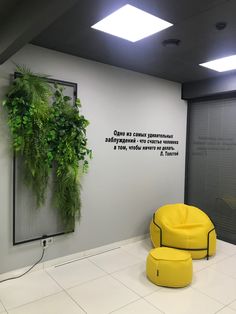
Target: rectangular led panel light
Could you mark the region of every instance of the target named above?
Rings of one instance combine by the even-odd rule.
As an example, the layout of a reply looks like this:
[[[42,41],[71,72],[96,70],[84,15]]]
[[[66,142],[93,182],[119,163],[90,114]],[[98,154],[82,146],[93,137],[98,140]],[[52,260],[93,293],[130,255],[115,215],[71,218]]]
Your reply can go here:
[[[230,56],[222,58],[207,62],[199,64],[199,65],[216,71],[221,72],[232,70],[236,69],[236,55],[231,55],[233,56]]]
[[[160,31],[173,25],[170,23],[146,12],[128,4],[127,4],[111,14],[92,26],[92,28],[96,29],[127,40],[133,42],[137,41]]]

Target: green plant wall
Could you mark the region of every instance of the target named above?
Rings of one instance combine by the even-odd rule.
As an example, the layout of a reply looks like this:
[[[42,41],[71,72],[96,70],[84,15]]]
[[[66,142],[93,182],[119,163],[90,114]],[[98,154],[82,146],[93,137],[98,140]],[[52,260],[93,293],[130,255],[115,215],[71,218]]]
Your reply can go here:
[[[80,218],[81,203],[80,198],[80,179],[82,174],[88,171],[88,161],[92,156],[92,152],[87,146],[86,128],[90,124],[80,112],[81,105],[79,99],[71,106],[70,97],[63,95],[63,86],[59,85],[51,86],[48,82],[46,77],[42,75],[32,73],[31,70],[24,66],[17,66],[16,70],[19,74],[9,87],[9,90],[3,103],[8,112],[8,123],[12,136],[12,147],[15,154],[23,160],[24,183],[31,189],[35,196],[37,207],[44,205],[49,176],[53,175],[53,197],[52,204],[59,212],[65,227],[65,232],[74,229],[75,220]]]

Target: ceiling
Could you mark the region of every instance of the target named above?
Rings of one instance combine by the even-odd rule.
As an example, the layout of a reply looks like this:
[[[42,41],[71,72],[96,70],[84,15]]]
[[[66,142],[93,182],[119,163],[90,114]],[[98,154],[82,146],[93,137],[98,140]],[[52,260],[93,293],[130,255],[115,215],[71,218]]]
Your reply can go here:
[[[17,5],[16,16],[20,7],[27,8],[27,13],[22,9],[24,13],[24,23],[31,22],[27,24],[30,31],[21,32],[21,35],[12,40],[12,49],[8,49],[8,55],[18,49],[27,42],[43,47],[108,64],[178,82],[185,82],[196,81],[214,77],[218,77],[224,74],[209,70],[197,64],[236,53],[236,0],[230,0],[95,0],[44,0],[38,1],[20,0],[0,0],[0,11],[3,18],[4,26],[0,33],[0,38],[3,30],[8,31],[10,22],[6,28],[6,21]],[[93,29],[91,26],[115,10],[128,3],[175,24],[169,28],[140,41],[133,43]],[[180,39],[180,44],[177,46],[167,47],[162,44],[165,39]],[[216,22],[227,22],[226,28],[218,31],[215,26]],[[6,59],[7,53],[1,59],[1,40],[0,42],[0,63]],[[17,25],[19,34],[19,25]]]

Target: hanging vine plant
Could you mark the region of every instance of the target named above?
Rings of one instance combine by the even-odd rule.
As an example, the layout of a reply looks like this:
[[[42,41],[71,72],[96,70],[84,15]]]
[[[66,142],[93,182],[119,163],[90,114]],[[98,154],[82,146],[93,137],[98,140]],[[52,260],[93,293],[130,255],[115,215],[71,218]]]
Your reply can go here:
[[[54,101],[52,107],[51,131],[54,136],[51,143],[52,153],[54,157],[55,167],[55,185],[53,197],[55,206],[59,209],[64,222],[68,230],[74,228],[75,217],[80,218],[80,209],[81,205],[80,200],[80,183],[79,181],[81,173],[87,172],[88,166],[87,156],[92,157],[92,152],[87,147],[86,129],[89,123],[79,112],[81,105],[78,98],[73,106],[71,106],[69,97],[63,95],[63,88],[55,84]]]
[[[47,187],[51,164],[50,156],[48,155],[49,147],[48,135],[49,131],[49,124],[50,108],[48,105],[51,92],[50,85],[46,82],[45,77],[38,75],[34,75],[29,69],[24,66],[17,66],[16,71],[20,74],[13,82],[9,89],[9,91],[3,104],[8,110],[8,122],[12,136],[12,145],[17,157],[23,157],[23,168],[25,182],[33,191],[36,197],[37,206],[43,205],[45,198],[45,192]]]
[[[16,70],[19,75],[13,82],[10,87],[3,104],[8,109],[8,122],[12,137],[12,145],[14,153],[23,160],[23,165],[24,179],[27,186],[31,188],[36,198],[37,208],[45,203],[45,197],[49,176],[54,174],[53,202],[55,206],[59,211],[66,230],[70,230],[74,228],[75,218],[80,218],[80,175],[88,170],[88,158],[91,158],[92,152],[87,147],[86,129],[89,123],[79,111],[80,105],[78,98],[73,106],[70,102],[70,97],[63,95],[63,87],[56,85],[53,88],[47,81],[47,77],[37,74],[32,73],[31,70],[24,66],[17,66]]]

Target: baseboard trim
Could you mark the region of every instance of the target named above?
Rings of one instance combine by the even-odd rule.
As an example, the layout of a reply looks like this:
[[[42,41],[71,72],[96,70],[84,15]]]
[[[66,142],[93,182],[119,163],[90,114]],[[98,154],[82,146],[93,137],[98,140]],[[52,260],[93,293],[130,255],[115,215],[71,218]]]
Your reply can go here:
[[[43,270],[54,267],[59,267],[68,263],[87,258],[91,256],[97,255],[100,254],[113,250],[118,249],[123,246],[129,244],[137,242],[145,239],[150,236],[148,235],[150,234],[146,234],[139,236],[120,241],[112,243],[102,246],[87,250],[72,254],[53,259],[43,262],[39,264],[33,269],[29,272],[31,273],[35,271]],[[18,276],[23,273],[31,267],[33,265],[29,265],[29,266],[22,268],[17,269],[4,273],[0,274],[0,281],[9,278],[13,277]]]
[[[140,241],[147,238],[149,234],[139,236],[120,241],[112,243],[102,246],[91,249],[77,253],[50,260],[43,263],[44,264],[44,268],[57,267],[62,264],[64,264],[68,262],[72,262],[81,259],[85,258],[99,254],[104,253],[111,250],[116,249],[128,244]]]

